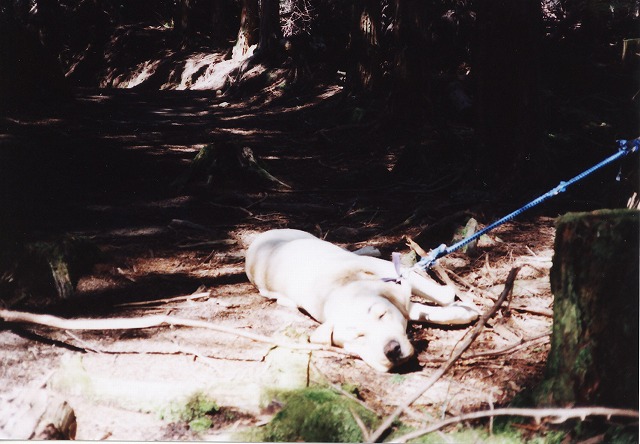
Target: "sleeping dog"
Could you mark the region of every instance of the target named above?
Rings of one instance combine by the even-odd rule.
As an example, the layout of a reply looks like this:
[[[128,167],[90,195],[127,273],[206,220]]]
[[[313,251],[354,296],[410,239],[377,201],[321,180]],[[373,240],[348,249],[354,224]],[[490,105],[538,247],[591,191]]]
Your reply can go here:
[[[280,304],[302,309],[321,324],[310,337],[311,342],[338,346],[361,357],[365,362],[378,371],[385,372],[409,359],[415,353],[406,333],[407,320],[430,322],[447,325],[471,323],[479,314],[473,309],[454,302],[455,292],[452,288],[440,285],[413,270],[404,270],[399,284],[388,280],[398,275],[393,262],[352,253],[303,231],[288,229],[279,229],[265,232],[257,236],[248,249],[246,256],[246,274],[262,295],[275,300]],[[410,302],[412,293],[440,306],[432,306]]]

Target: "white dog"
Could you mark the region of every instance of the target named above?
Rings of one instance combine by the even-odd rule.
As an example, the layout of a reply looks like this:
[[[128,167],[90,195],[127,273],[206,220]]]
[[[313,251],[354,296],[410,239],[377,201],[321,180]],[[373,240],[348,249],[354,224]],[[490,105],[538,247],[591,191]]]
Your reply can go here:
[[[321,324],[310,337],[311,342],[337,345],[359,356],[377,371],[387,371],[410,358],[414,351],[406,335],[407,320],[422,321],[449,325],[471,323],[479,314],[471,308],[454,303],[455,292],[452,288],[440,285],[413,270],[405,270],[399,284],[384,279],[398,276],[393,262],[352,253],[303,231],[282,229],[268,231],[257,236],[248,249],[246,257],[246,274],[263,296],[277,300],[279,304],[302,309]],[[430,306],[410,302],[411,292],[441,306]]]

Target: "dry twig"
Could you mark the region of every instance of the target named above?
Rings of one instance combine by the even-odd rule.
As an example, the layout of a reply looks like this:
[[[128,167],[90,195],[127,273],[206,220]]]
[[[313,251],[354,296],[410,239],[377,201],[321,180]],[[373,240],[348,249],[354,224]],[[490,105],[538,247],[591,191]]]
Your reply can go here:
[[[491,418],[498,416],[518,416],[535,418],[536,422],[541,422],[542,418],[553,418],[553,423],[561,423],[574,418],[579,418],[583,420],[588,416],[603,416],[609,419],[613,417],[638,418],[638,411],[634,410],[602,407],[584,407],[580,408],[507,408],[474,412],[447,419],[433,424],[426,428],[409,433],[400,437],[394,438],[394,442],[398,442],[403,443],[435,431],[452,424],[456,424],[464,421],[490,417]]]
[[[363,421],[353,408],[349,407],[350,412],[355,421],[360,429],[363,437],[363,441],[366,442],[369,440],[370,432],[366,426]]]
[[[466,356],[460,357],[460,361],[467,361],[499,356],[513,353],[523,348],[526,348],[535,345],[540,345],[549,342],[550,333],[547,333],[525,339],[523,338],[511,344],[499,349],[482,351]],[[432,362],[444,362],[448,360],[444,358],[434,357],[429,360]]]
[[[550,333],[547,333],[530,338],[526,339],[523,338],[515,343],[504,347],[500,349],[496,350],[490,350],[482,352],[478,352],[468,356],[461,358],[466,360],[480,358],[493,357],[515,352],[516,351],[522,348],[539,343],[541,344],[549,341]],[[543,339],[543,341],[539,340]]]
[[[512,290],[515,279],[520,268],[513,268],[510,272],[505,283],[504,289],[500,296],[492,308],[480,318],[467,339],[459,349],[455,351],[449,360],[441,366],[436,372],[432,374],[423,387],[417,390],[416,394],[406,401],[398,406],[394,412],[384,420],[382,424],[371,434],[369,442],[377,442],[380,438],[391,426],[395,420],[403,411],[417,400],[443,376],[469,347],[480,334],[488,320],[493,317]]]

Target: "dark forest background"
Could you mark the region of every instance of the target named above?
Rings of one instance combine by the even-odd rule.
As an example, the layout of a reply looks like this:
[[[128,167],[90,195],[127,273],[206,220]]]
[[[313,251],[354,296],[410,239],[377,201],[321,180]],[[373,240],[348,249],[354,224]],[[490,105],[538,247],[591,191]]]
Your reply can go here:
[[[412,126],[435,125],[446,139],[446,150],[470,150],[479,175],[487,186],[503,185],[513,177],[529,179],[548,166],[548,152],[571,137],[568,125],[582,118],[586,148],[610,146],[616,138],[631,138],[637,130],[638,76],[638,2],[585,0],[529,1],[448,0],[425,2],[403,0],[342,2],[326,0],[242,0],[120,1],[96,0],[54,2],[2,0],[0,10],[0,95],[4,112],[45,100],[63,100],[72,96],[74,87],[116,86],[118,73],[157,56],[158,46],[163,46],[163,64],[139,88],[158,89],[171,64],[180,65],[178,55],[189,51],[222,52],[227,60],[257,43],[256,53],[239,69],[245,71],[260,62],[272,68],[285,66],[290,72],[287,86],[298,91],[313,84],[342,84],[346,93],[361,101],[372,100],[389,119],[388,125]],[[473,143],[463,143],[450,126],[454,122],[474,129]],[[225,86],[241,89],[242,75],[235,74]],[[598,115],[575,115],[592,112]]]
[[[345,2],[330,0],[141,0],[136,2],[111,0],[1,0],[0,5],[0,172],[2,243],[6,252],[28,239],[52,231],[57,217],[73,221],[83,218],[67,208],[77,202],[94,203],[106,196],[143,195],[139,177],[148,176],[148,191],[169,190],[182,165],[165,156],[172,169],[152,168],[159,156],[140,158],[127,154],[125,138],[117,140],[98,129],[77,129],[77,119],[92,120],[80,103],[103,100],[112,107],[92,121],[126,128],[128,103],[116,88],[128,87],[129,98],[150,103],[161,93],[183,103],[246,104],[246,119],[264,120],[271,106],[313,104],[300,119],[314,127],[314,139],[304,144],[326,153],[327,146],[364,168],[346,168],[352,178],[341,181],[354,188],[388,184],[388,172],[395,184],[436,184],[455,170],[455,179],[445,185],[443,198],[488,203],[496,216],[504,210],[498,203],[514,208],[615,152],[616,140],[638,137],[640,78],[639,1],[561,0],[444,0],[430,1],[394,0]],[[623,206],[638,188],[637,156],[624,162],[620,170],[598,175],[575,193],[548,206],[553,212]],[[156,143],[188,144],[194,133],[184,125],[184,134],[175,133],[178,122],[158,121]],[[231,66],[216,86],[190,95],[188,90],[217,63]],[[204,114],[197,128],[214,130],[216,122]],[[323,104],[321,92],[331,88],[341,91]],[[191,61],[198,59],[200,66],[184,80]],[[132,122],[128,138],[138,137]],[[329,137],[322,128],[334,128]],[[290,121],[292,131],[300,121]],[[392,168],[384,162],[392,156]]]

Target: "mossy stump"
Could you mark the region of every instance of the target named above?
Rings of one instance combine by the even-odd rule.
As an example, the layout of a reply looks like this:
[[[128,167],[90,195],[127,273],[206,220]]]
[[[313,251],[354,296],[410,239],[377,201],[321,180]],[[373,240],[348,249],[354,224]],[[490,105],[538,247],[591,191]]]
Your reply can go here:
[[[550,277],[552,291],[555,297],[552,340],[544,381],[535,392],[537,405],[596,405],[636,409],[638,405],[638,356],[639,257],[638,252],[640,223],[640,212],[631,210],[602,210],[597,212],[568,214],[559,219],[556,226],[555,252]]]

